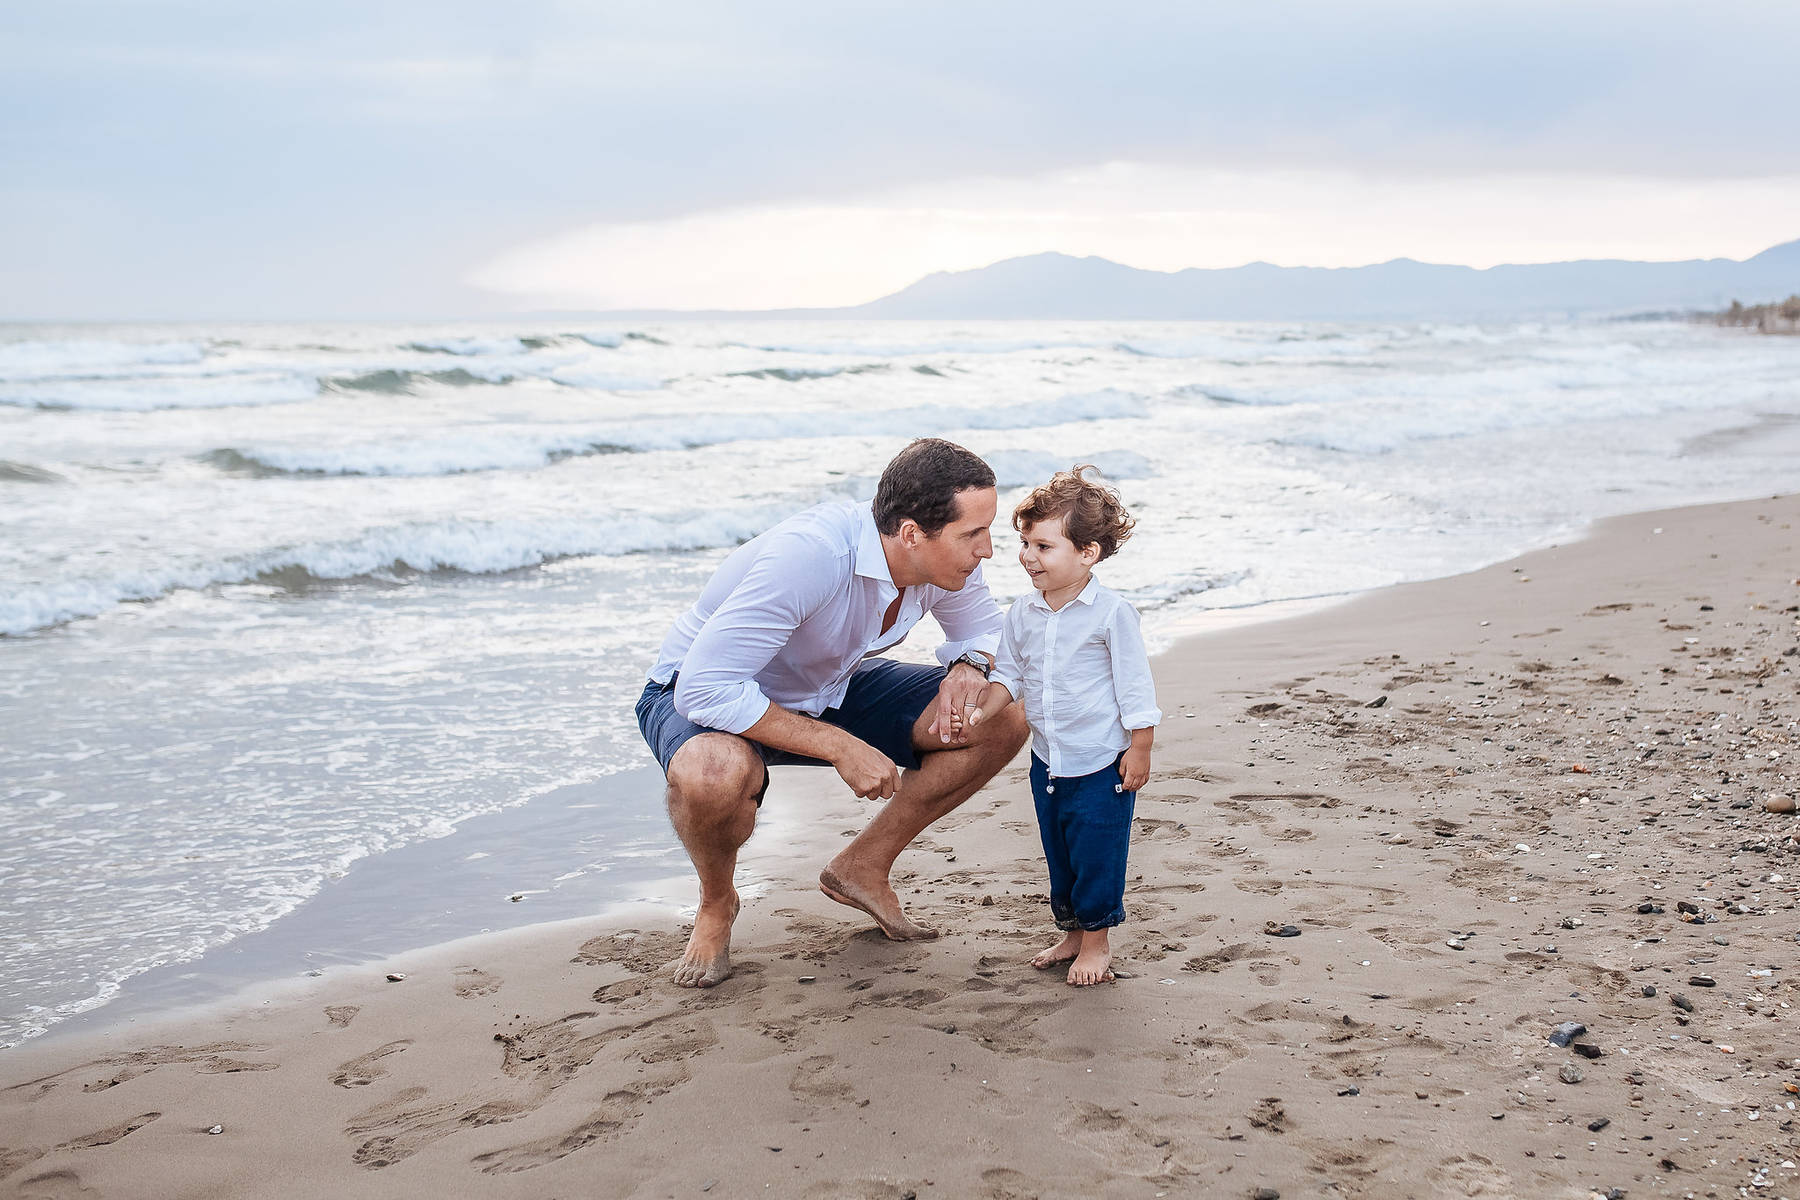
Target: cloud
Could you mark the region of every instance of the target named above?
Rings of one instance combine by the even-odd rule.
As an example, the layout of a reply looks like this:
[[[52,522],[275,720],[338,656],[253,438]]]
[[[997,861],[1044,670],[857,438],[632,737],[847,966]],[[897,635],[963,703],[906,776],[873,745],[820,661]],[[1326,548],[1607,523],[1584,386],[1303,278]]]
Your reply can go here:
[[[32,304],[188,312],[220,295],[270,316],[299,297],[327,306],[349,295],[376,311],[427,307],[457,293],[455,281],[505,248],[590,223],[660,222],[734,211],[858,207],[907,188],[965,189],[972,178],[1038,180],[1112,161],[1200,171],[1586,175],[1669,179],[1782,178],[1800,174],[1787,81],[1800,47],[1800,8],[1775,2],[1444,5],[1440,0],[1276,1],[1254,6],[1018,2],[589,4],[323,0],[303,8],[194,0],[158,6],[115,0],[65,0],[13,10],[0,43],[0,274]],[[76,198],[46,228],[7,223],[46,194]],[[44,269],[30,265],[42,238],[103,248]],[[148,245],[155,268],[134,265],[130,247]]]

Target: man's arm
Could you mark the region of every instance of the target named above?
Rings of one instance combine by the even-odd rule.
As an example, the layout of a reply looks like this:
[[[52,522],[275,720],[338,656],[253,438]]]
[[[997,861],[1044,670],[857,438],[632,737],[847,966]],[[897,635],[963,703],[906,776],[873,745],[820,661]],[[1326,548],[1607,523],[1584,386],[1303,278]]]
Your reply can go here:
[[[831,763],[854,793],[864,799],[890,799],[897,791],[900,771],[897,765],[884,754],[845,731],[770,703],[762,717],[742,734],[765,745]]]

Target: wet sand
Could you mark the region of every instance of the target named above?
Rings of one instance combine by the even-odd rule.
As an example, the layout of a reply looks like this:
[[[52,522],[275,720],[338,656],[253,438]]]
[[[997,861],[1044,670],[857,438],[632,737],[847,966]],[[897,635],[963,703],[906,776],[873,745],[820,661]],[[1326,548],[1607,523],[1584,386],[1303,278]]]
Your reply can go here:
[[[1024,961],[1053,939],[1022,760],[902,858],[897,884],[939,941],[892,944],[810,886],[818,867],[867,814],[828,772],[781,769],[770,793],[782,838],[752,841],[758,871],[777,880],[745,903],[728,982],[704,993],[668,984],[685,933],[664,918],[571,921],[474,939],[239,997],[231,1004],[0,1051],[0,1194],[22,1196],[1189,1196],[1576,1196],[1798,1196],[1800,892],[1796,817],[1766,809],[1795,794],[1800,734],[1800,500],[1783,498],[1635,516],[1601,524],[1591,538],[1457,578],[1384,590],[1320,612],[1188,639],[1155,662],[1164,710],[1153,781],[1139,796],[1128,922],[1115,937],[1117,984],[1077,990]],[[1588,1027],[1568,1049],[1546,1039],[1567,1020]]]

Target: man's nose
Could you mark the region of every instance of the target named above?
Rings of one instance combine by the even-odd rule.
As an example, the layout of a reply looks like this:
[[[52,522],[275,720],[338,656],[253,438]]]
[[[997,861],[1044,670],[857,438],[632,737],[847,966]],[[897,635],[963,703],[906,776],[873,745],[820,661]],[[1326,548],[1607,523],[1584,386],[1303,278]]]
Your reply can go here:
[[[982,559],[991,558],[993,554],[993,545],[990,533],[983,531],[978,540],[976,550],[977,557]]]

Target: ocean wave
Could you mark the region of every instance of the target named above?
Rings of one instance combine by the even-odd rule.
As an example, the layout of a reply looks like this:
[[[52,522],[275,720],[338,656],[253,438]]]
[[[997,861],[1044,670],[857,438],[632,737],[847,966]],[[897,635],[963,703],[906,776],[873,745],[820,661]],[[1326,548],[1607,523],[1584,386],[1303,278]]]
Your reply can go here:
[[[66,482],[65,478],[55,472],[28,464],[7,460],[0,460],[0,482],[39,483],[55,483]]]
[[[1067,470],[1076,465],[1075,461],[1038,451],[1014,449],[984,452],[982,456],[994,470],[999,488],[1032,487],[1047,481],[1055,472]],[[1108,480],[1144,479],[1156,474],[1149,459],[1135,451],[1121,449],[1084,453],[1079,461],[1093,466]]]
[[[792,411],[757,414],[694,413],[685,416],[598,424],[506,425],[429,434],[408,433],[374,441],[317,445],[243,445],[210,450],[199,458],[223,470],[235,473],[312,475],[429,476],[492,470],[532,470],[567,458],[616,453],[679,450],[726,443],[851,436],[915,436],[953,431],[1032,428],[1145,415],[1148,406],[1143,396],[1109,389],[1037,403],[1021,403],[981,411],[946,405],[928,405],[865,413]]]
[[[759,508],[659,518],[610,513],[589,520],[555,519],[492,521],[450,521],[377,529],[347,539],[279,549],[217,562],[195,563],[32,587],[0,598],[0,636],[17,636],[103,614],[124,603],[155,601],[178,591],[251,584],[297,591],[329,585],[393,580],[432,574],[499,574],[570,557],[688,551],[733,546],[749,539],[787,515],[789,508]]]
[[[0,383],[0,405],[50,410],[147,411],[170,409],[247,407],[304,402],[317,396],[320,382],[313,375],[284,371],[243,371],[201,375],[158,375],[97,380],[41,380]]]
[[[856,366],[809,368],[781,367],[732,372],[727,374],[726,378],[745,378],[783,381],[788,382],[802,382],[845,375],[855,375],[888,370],[887,364],[865,364]]]
[[[411,341],[403,344],[403,349],[426,353],[441,353],[464,357],[513,355],[525,353],[529,348],[522,339],[515,337],[440,337]]]
[[[65,376],[72,372],[99,367],[118,367],[187,364],[199,363],[207,356],[207,347],[199,341],[128,342],[102,340],[0,341],[0,380],[29,379]]]

